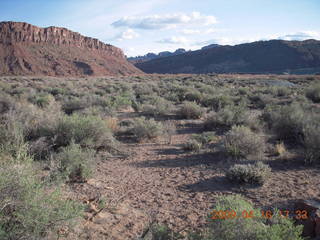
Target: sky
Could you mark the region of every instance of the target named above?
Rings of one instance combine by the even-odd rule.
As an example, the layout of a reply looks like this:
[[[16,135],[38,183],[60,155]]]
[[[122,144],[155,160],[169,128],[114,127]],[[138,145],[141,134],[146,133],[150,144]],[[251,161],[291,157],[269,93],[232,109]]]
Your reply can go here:
[[[0,0],[0,21],[14,21],[25,22],[42,27],[55,26],[64,27],[90,37],[97,38],[102,41],[122,48],[127,56],[143,55],[149,52],[173,51],[179,48],[184,48],[188,50],[195,50],[210,44],[232,45],[262,40],[277,39],[291,40],[320,39],[320,0]]]

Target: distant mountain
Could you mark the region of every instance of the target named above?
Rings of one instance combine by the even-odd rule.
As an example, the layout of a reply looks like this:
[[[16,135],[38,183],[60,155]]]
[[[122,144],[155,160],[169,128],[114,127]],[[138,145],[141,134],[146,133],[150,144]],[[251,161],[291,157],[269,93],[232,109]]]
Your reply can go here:
[[[149,53],[143,56],[131,57],[127,58],[129,62],[134,63],[134,64],[151,60],[164,57],[173,56],[185,53],[188,51],[184,50],[186,49],[180,48],[173,52],[167,51],[160,52],[159,54],[151,53]]]
[[[320,66],[320,41],[316,40],[295,41],[273,40],[261,41],[231,46],[217,46],[206,48],[200,50],[187,52],[182,54],[135,63],[138,68],[147,73],[235,73],[280,73],[294,71],[301,71],[306,68],[310,73],[319,72]]]
[[[105,43],[101,42],[97,39],[86,37],[65,28],[54,27],[42,28],[27,23],[19,22],[0,22],[0,75],[39,75],[62,76],[93,76],[116,75],[141,74],[142,72],[131,64],[127,60],[121,49]]]
[[[203,50],[217,47],[222,46],[218,44],[211,44],[206,46],[205,46],[200,49]]]

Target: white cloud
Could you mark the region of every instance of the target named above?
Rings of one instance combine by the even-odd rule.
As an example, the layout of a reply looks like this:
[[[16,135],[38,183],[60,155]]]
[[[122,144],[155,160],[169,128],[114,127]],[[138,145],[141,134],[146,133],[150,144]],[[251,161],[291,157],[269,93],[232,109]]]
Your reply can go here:
[[[172,36],[174,37],[167,38],[157,41],[158,43],[173,44],[184,44],[188,43],[188,41],[185,37],[177,36]]]
[[[217,32],[217,30],[213,28],[208,28],[210,29],[202,29],[204,30],[196,29],[182,29],[181,32],[182,33],[186,35],[204,34],[209,34]]]
[[[281,36],[276,39],[289,40],[299,40],[314,39],[320,39],[320,33],[315,31],[302,31],[300,32],[292,33]]]
[[[186,25],[208,26],[217,23],[216,17],[212,16],[202,15],[198,12],[194,12],[190,14],[179,13],[163,15],[154,15],[142,17],[135,16],[131,17],[127,16],[120,19],[112,23],[112,26],[117,27],[127,27],[139,29],[165,29],[176,28],[177,26]]]
[[[139,34],[132,29],[128,29],[124,31],[116,36],[115,39],[117,39],[119,41],[125,40],[129,40],[139,37]]]
[[[182,32],[181,33],[188,35],[192,35],[201,33],[201,31],[200,30],[190,29],[184,29],[180,31]]]

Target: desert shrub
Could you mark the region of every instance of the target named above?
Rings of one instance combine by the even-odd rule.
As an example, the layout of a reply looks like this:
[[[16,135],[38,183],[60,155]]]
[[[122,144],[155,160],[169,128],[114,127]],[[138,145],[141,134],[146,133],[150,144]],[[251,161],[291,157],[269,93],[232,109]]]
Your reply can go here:
[[[89,103],[84,99],[74,98],[73,99],[65,100],[62,105],[62,110],[67,114],[72,114],[73,112],[82,110],[88,107],[89,107]]]
[[[76,144],[79,144],[83,147],[87,147],[97,149],[103,148],[111,151],[115,149],[116,145],[116,141],[113,136],[111,130],[107,127],[107,122],[99,117],[93,116],[83,116],[76,114],[69,116],[64,116],[58,120],[55,127],[54,127],[49,134],[54,139],[55,147],[66,146],[70,144],[73,139]]]
[[[231,181],[241,183],[258,184],[262,185],[270,176],[271,172],[271,170],[269,166],[261,162],[257,162],[254,164],[236,164],[229,169],[226,174],[226,177]]]
[[[180,107],[180,108],[178,112],[179,116],[186,119],[197,119],[201,118],[204,112],[202,108],[194,102],[184,102]]]
[[[276,87],[275,93],[276,91],[276,96],[281,97],[288,96],[290,93],[291,92],[289,88],[287,87]]]
[[[112,107],[117,110],[121,109],[122,108],[126,108],[132,105],[132,103],[134,99],[133,93],[129,92],[124,92],[119,95],[113,96],[112,95],[111,101]]]
[[[65,226],[73,219],[81,215],[82,207],[78,204],[72,201],[63,199],[59,190],[50,190],[46,189],[42,182],[36,177],[34,172],[29,166],[19,165],[8,165],[0,169],[0,239],[6,240],[19,239],[43,239],[49,231],[53,233],[60,227]]]
[[[167,138],[168,140],[168,144],[171,144],[172,142],[172,137],[176,132],[176,126],[173,121],[165,121],[163,124],[163,130],[164,134]]]
[[[161,136],[163,133],[163,126],[161,122],[157,122],[153,119],[147,119],[143,117],[141,117],[134,120],[133,125],[130,131],[138,141],[140,141],[154,139]]]
[[[24,156],[27,149],[28,149],[28,145],[26,143],[24,139],[23,128],[21,124],[19,122],[15,121],[8,121],[1,124],[0,125],[0,152],[4,151],[15,157],[16,159],[20,159]]]
[[[309,87],[306,91],[306,97],[313,101],[313,102],[318,103],[320,102],[320,82],[318,82]]]
[[[187,151],[191,151],[196,152],[200,151],[202,147],[202,143],[194,139],[190,139],[185,143],[183,145],[183,149]]]
[[[163,225],[156,224],[151,227],[151,240],[175,240],[182,239],[182,236],[178,233],[175,232],[171,230],[168,226],[164,225]]]
[[[216,96],[212,96],[205,98],[202,102],[202,103],[205,107],[209,107],[215,111],[218,111],[224,108],[229,105],[233,105],[233,101],[230,96],[226,95],[218,95]]]
[[[48,92],[49,93],[53,95],[53,96],[62,95],[66,94],[66,89],[62,88],[54,87],[56,88],[50,88],[47,90]]]
[[[262,117],[267,122],[269,126],[277,135],[280,140],[284,140],[296,142],[301,142],[303,134],[302,130],[306,120],[307,114],[303,108],[298,104],[294,104],[296,103],[286,106],[276,107],[268,106],[265,110]]]
[[[66,147],[62,148],[59,153],[53,156],[53,160],[56,164],[58,172],[54,173],[59,175],[58,176],[70,182],[83,182],[87,180],[91,175],[93,170],[94,162],[94,151],[90,149],[84,149],[78,144],[72,143]]]
[[[238,89],[238,93],[241,95],[248,95],[249,91],[249,89],[247,88],[242,87]]]
[[[197,90],[195,89],[194,89],[187,91],[185,94],[184,100],[185,99],[187,101],[196,102],[200,102],[202,98],[202,94]]]
[[[222,196],[217,198],[215,206],[212,213],[221,211],[226,212],[236,213],[236,218],[215,219],[210,221],[207,230],[197,239],[212,239],[235,240],[246,240],[250,239],[259,240],[283,240],[287,239],[298,240],[303,240],[301,236],[303,227],[301,226],[295,226],[294,222],[289,218],[281,217],[277,210],[274,211],[274,215],[271,219],[260,217],[261,215],[260,209],[254,208],[251,202],[249,202],[239,196]],[[210,215],[210,217],[214,217],[216,215]],[[255,216],[257,217],[250,217],[250,215]]]
[[[319,121],[315,121],[317,122],[310,123],[305,125],[303,129],[303,134],[304,136],[303,143],[305,150],[305,161],[308,163],[320,162],[320,126]]]
[[[209,113],[204,122],[204,126],[205,128],[210,130],[221,126],[231,127],[233,125],[245,124],[247,121],[249,116],[247,111],[245,107],[241,106],[229,106],[217,112],[213,112]]]
[[[249,99],[253,105],[257,108],[263,109],[264,108],[269,104],[275,101],[271,95],[261,94],[257,94],[255,95],[251,95],[249,98]]]
[[[43,108],[48,107],[51,101],[54,101],[53,95],[49,94],[40,93],[33,96],[30,96],[28,99],[30,102],[38,106],[39,107]]]
[[[236,158],[246,158],[252,156],[260,157],[263,155],[265,148],[265,143],[264,138],[255,133],[249,128],[245,126],[233,126],[231,130],[225,135],[224,141],[224,145],[227,153]]]
[[[142,112],[147,115],[154,116],[164,116],[170,114],[173,108],[173,107],[172,103],[164,99],[159,97],[156,97],[152,99],[146,104],[142,105]]]
[[[14,109],[15,105],[14,100],[10,95],[4,94],[1,93],[0,98],[0,114],[3,114],[9,111],[10,109]]]
[[[194,134],[190,137],[193,139],[197,141],[203,145],[209,144],[211,142],[217,139],[217,137],[215,133],[216,132],[204,132],[200,134]]]

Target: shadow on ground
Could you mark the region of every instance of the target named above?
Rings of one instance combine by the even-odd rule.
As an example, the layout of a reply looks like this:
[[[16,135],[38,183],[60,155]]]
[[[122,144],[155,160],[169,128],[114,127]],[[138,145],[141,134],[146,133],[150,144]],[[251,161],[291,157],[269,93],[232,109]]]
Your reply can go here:
[[[159,160],[149,160],[141,162],[135,163],[133,164],[137,167],[143,168],[152,167],[174,168],[187,167],[191,167],[199,165],[205,165],[210,166],[214,165],[217,166],[217,165],[221,160],[225,159],[224,154],[219,152],[214,152],[212,153],[187,154],[174,158],[167,158]],[[163,153],[166,155],[174,155],[174,153],[180,152],[180,150],[173,148],[169,149],[160,149],[156,150],[159,154]]]

